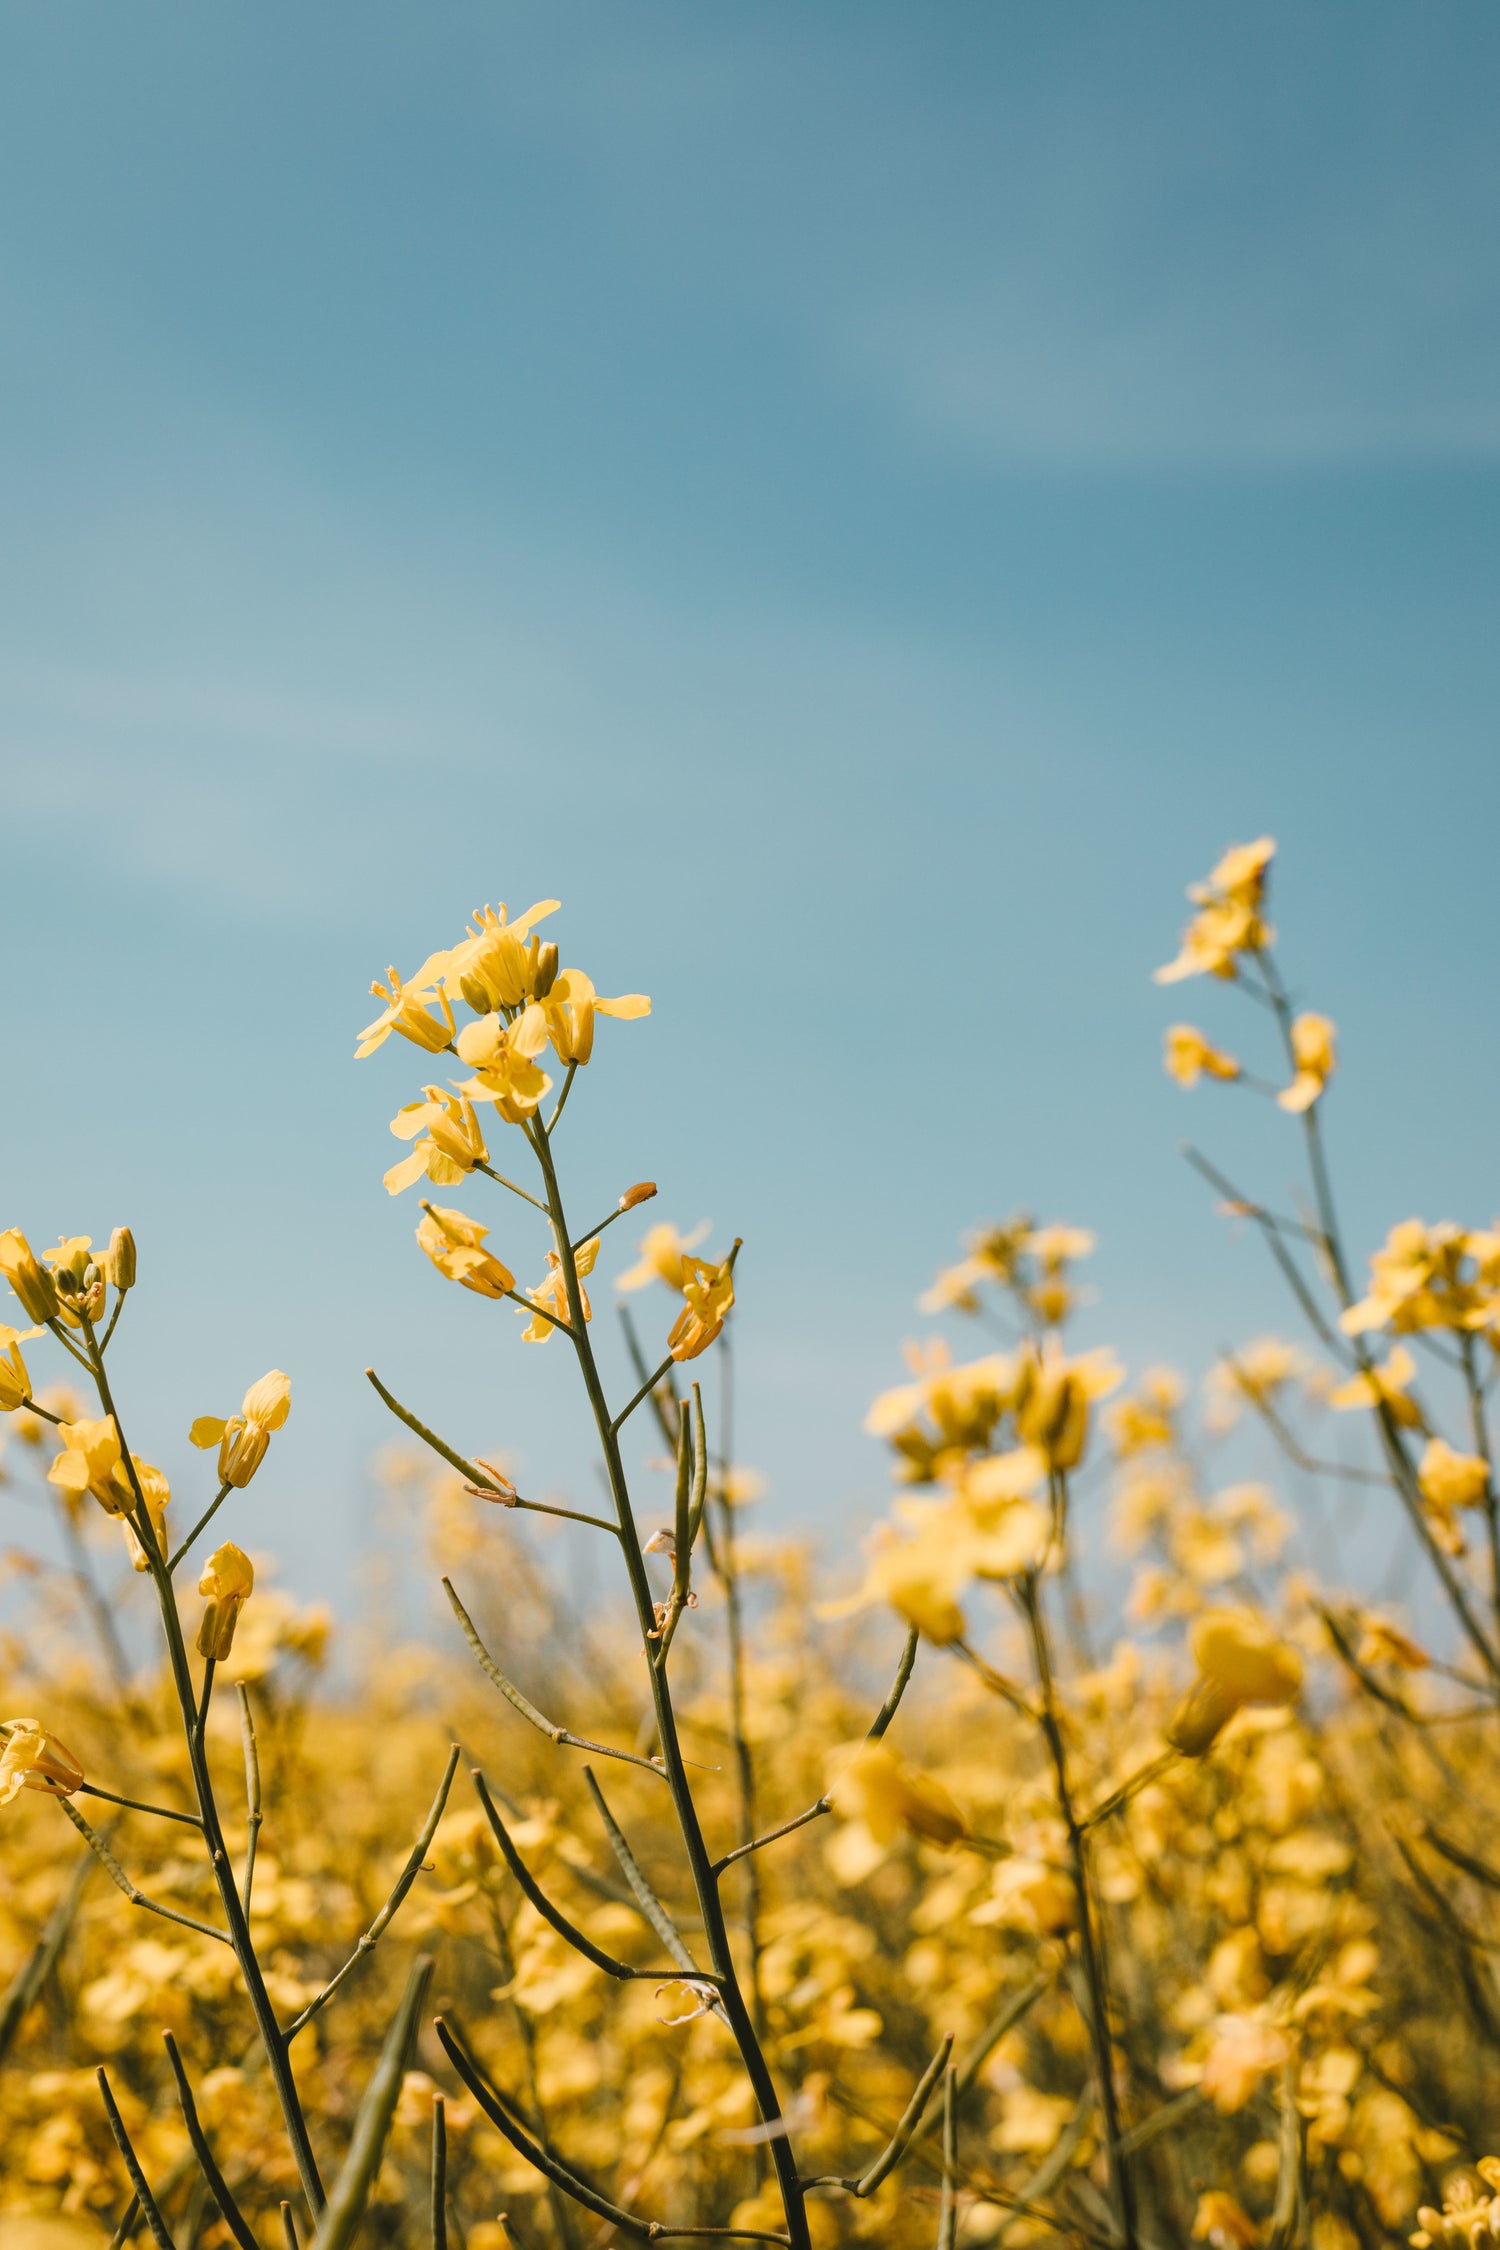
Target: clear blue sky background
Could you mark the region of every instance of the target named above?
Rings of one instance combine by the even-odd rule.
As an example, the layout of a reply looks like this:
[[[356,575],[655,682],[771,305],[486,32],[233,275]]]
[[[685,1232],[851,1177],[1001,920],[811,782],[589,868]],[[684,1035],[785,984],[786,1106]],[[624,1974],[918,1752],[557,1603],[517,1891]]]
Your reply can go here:
[[[1494,1206],[1500,171],[1494,129],[1500,18],[1491,5],[561,5],[77,5],[0,8],[0,745],[7,1084],[0,1115],[1,1217],[37,1235],[135,1225],[144,1280],[120,1349],[136,1447],[183,1472],[185,1425],[276,1362],[295,1376],[294,1418],[237,1522],[309,1587],[335,1584],[369,1524],[368,1456],[389,1432],[360,1372],[369,1360],[467,1445],[514,1445],[532,1485],[592,1491],[557,1348],[521,1351],[510,1319],[438,1281],[412,1245],[415,1206],[382,1195],[389,1116],[423,1075],[412,1049],[351,1063],[371,975],[451,940],[479,900],[562,896],[564,957],[657,1001],[650,1024],[606,1027],[564,1132],[581,1217],[651,1173],[668,1214],[746,1236],[739,1332],[745,1449],[771,1473],[777,1518],[839,1532],[883,1497],[884,1468],[858,1423],[916,1322],[912,1300],[968,1222],[1024,1204],[1098,1229],[1091,1335],[1192,1364],[1282,1315],[1250,1245],[1229,1242],[1174,1148],[1200,1132],[1276,1189],[1293,1169],[1292,1129],[1161,1079],[1160,1028],[1182,1011],[1239,1033],[1219,994],[1155,992],[1191,880],[1229,840],[1272,829],[1288,972],[1341,1022],[1345,1060],[1329,1121],[1360,1246],[1408,1211],[1486,1218]],[[541,1247],[501,1211],[496,1241],[526,1271]]]

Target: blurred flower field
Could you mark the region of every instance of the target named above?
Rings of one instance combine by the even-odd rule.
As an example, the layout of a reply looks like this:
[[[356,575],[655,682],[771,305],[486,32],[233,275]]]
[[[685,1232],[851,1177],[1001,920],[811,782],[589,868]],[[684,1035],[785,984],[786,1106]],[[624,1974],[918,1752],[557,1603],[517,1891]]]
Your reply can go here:
[[[1274,2246],[1327,2250],[1500,2241],[1500,1848],[1488,1832],[1500,1739],[1500,1515],[1489,1422],[1500,1351],[1500,1230],[1401,1217],[1371,1250],[1345,1243],[1322,1120],[1338,1071],[1335,1024],[1285,983],[1269,918],[1273,845],[1236,846],[1203,883],[1164,985],[1203,978],[1235,1036],[1165,1026],[1165,1068],[1200,1099],[1262,1102],[1267,1177],[1303,1176],[1286,1208],[1193,1157],[1230,1222],[1258,1233],[1287,1290],[1286,1334],[1245,1338],[1198,1383],[1070,1343],[1091,1237],[1025,1216],[981,1228],[926,1295],[904,1380],[872,1368],[869,1429],[888,1444],[895,1492],[861,1553],[758,1532],[755,1477],[724,1438],[739,1246],[683,1236],[640,1181],[580,1228],[567,1206],[565,1105],[608,1094],[608,1042],[650,1012],[644,995],[606,998],[541,935],[557,904],[487,911],[405,982],[391,970],[358,1053],[380,1070],[415,1046],[434,1080],[397,1112],[389,1194],[420,1190],[419,1248],[514,1348],[570,1353],[601,1461],[599,1494],[543,1502],[371,1376],[395,1421],[380,1475],[444,1609],[430,1639],[405,1641],[375,1614],[329,1668],[330,1614],[281,1594],[256,1548],[251,1481],[273,1475],[294,1386],[274,1369],[229,1414],[184,1412],[206,1473],[189,1501],[141,1454],[107,1360],[116,1321],[149,1317],[149,1243],[0,1236],[11,1323],[0,1330],[7,1484],[55,1512],[61,1563],[27,1553],[12,1512],[0,1674],[0,2242],[17,2250],[102,2246],[579,2250],[646,2239],[885,2245]],[[1411,1605],[1373,1606],[1357,1553],[1314,1576],[1291,1497],[1341,1490],[1383,1534],[1406,1524]],[[524,1519],[558,1518],[597,1548],[614,1593],[585,1607]],[[591,1334],[623,1317],[636,1371],[634,1396],[608,1397]],[[676,1470],[670,1509],[631,1494],[625,1431]]]

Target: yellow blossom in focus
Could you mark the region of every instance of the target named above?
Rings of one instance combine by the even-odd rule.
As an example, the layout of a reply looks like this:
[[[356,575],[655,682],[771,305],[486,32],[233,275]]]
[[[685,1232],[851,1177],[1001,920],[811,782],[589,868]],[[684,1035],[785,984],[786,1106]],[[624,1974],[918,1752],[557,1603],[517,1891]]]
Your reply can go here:
[[[1204,1075],[1222,1082],[1232,1082],[1241,1075],[1241,1067],[1235,1058],[1212,1045],[1202,1032],[1187,1024],[1176,1024],[1168,1027],[1164,1035],[1164,1067],[1168,1075],[1183,1087],[1193,1087]]]
[[[1335,1067],[1335,1026],[1329,1018],[1314,1011],[1297,1015],[1291,1026],[1290,1035],[1295,1074],[1292,1084],[1278,1093],[1277,1102],[1282,1109],[1295,1114],[1306,1111],[1320,1098]]]
[[[698,1357],[716,1340],[735,1301],[733,1282],[734,1251],[719,1264],[684,1255],[681,1288],[686,1303],[669,1333],[668,1347],[674,1360],[682,1362]]]
[[[415,1233],[420,1247],[442,1275],[477,1293],[500,1300],[514,1288],[514,1274],[482,1246],[490,1229],[458,1210],[424,1203],[424,1218]]]
[[[56,1286],[51,1273],[36,1258],[25,1236],[16,1228],[0,1231],[0,1271],[33,1322],[45,1323],[58,1315],[59,1307]]]
[[[47,1733],[36,1719],[20,1718],[0,1723],[4,1739],[0,1752],[0,1806],[10,1803],[24,1787],[54,1796],[71,1796],[84,1781],[84,1773],[76,1758],[57,1738]]]
[[[446,1095],[439,1087],[427,1086],[424,1102],[405,1105],[391,1122],[390,1132],[404,1140],[425,1133],[409,1155],[385,1173],[383,1183],[390,1194],[396,1194],[425,1174],[435,1185],[450,1186],[458,1183],[487,1158],[487,1149],[471,1102],[460,1095]]]
[[[453,1039],[455,1026],[451,1008],[440,984],[450,964],[451,954],[445,951],[432,954],[405,985],[393,967],[388,970],[389,984],[373,983],[370,990],[388,1003],[383,1011],[359,1036],[354,1059],[363,1059],[374,1053],[394,1031],[429,1052],[443,1051]],[[428,1004],[436,999],[442,1016],[433,1016]]]
[[[548,1032],[559,1060],[570,1066],[585,1066],[591,1058],[596,1015],[635,1020],[650,1015],[650,998],[641,994],[627,994],[612,999],[599,996],[586,973],[570,968],[557,975],[544,1002]]]
[[[863,1741],[851,1753],[836,1753],[834,1776],[826,1792],[840,1816],[859,1821],[882,1845],[890,1845],[903,1829],[929,1842],[949,1846],[967,1834],[967,1823],[947,1792],[928,1777],[914,1772],[882,1739]]]
[[[555,948],[543,946],[533,933],[533,925],[558,910],[560,901],[546,900],[536,903],[511,922],[505,906],[479,909],[467,934],[448,955],[442,981],[457,990],[476,1015],[521,1006],[549,982],[548,969],[555,975]]]
[[[524,1341],[541,1342],[549,1338],[557,1324],[567,1325],[570,1318],[565,1276],[556,1250],[547,1252],[548,1273],[540,1285],[526,1293],[537,1310],[522,1333]],[[591,1321],[591,1304],[581,1280],[592,1271],[600,1249],[600,1238],[596,1235],[580,1246],[574,1257],[580,1284],[580,1301],[585,1322]]]
[[[168,1480],[160,1469],[132,1453],[131,1460],[159,1552],[165,1556],[167,1549],[165,1530],[165,1511],[171,1497]],[[134,1571],[143,1572],[150,1568],[149,1558],[131,1521],[127,1516],[122,1522],[127,1551]]]
[[[11,1412],[25,1405],[32,1395],[31,1379],[20,1350],[20,1345],[43,1333],[39,1326],[20,1331],[0,1323],[0,1411]]]
[[[548,1026],[540,1004],[531,1003],[508,1025],[497,1013],[465,1026],[456,1039],[457,1054],[477,1073],[457,1090],[467,1101],[491,1103],[505,1121],[520,1125],[532,1116],[553,1082],[535,1059],[545,1044]]]
[[[1188,897],[1200,909],[1187,926],[1176,959],[1155,972],[1155,981],[1167,985],[1205,972],[1225,980],[1237,975],[1240,953],[1259,951],[1271,942],[1273,934],[1261,914],[1270,862],[1275,852],[1274,840],[1266,836],[1249,845],[1234,847],[1223,856],[1205,883],[1189,886]]]
[[[207,1659],[222,1661],[230,1655],[238,1616],[254,1587],[254,1568],[249,1558],[233,1542],[225,1542],[211,1555],[199,1581],[199,1592],[208,1598],[197,1636],[198,1652]]]
[[[248,1485],[266,1455],[270,1436],[284,1425],[290,1409],[290,1379],[283,1371],[273,1370],[247,1389],[239,1414],[226,1419],[210,1416],[197,1417],[189,1430],[190,1443],[201,1450],[219,1444],[219,1482],[239,1488]]]
[[[93,1420],[84,1419],[59,1425],[58,1434],[63,1448],[48,1469],[48,1481],[65,1493],[78,1497],[90,1493],[110,1515],[120,1515],[130,1508],[133,1498],[124,1468],[118,1431],[112,1417]]]
[[[1415,1360],[1405,1346],[1397,1346],[1389,1354],[1382,1366],[1369,1368],[1328,1392],[1327,1404],[1335,1410],[1346,1411],[1358,1408],[1383,1406],[1398,1425],[1418,1429],[1423,1423],[1422,1409],[1407,1394],[1416,1374]]]
[[[663,1222],[651,1227],[638,1244],[639,1261],[617,1277],[615,1286],[622,1291],[637,1291],[658,1280],[677,1292],[683,1288],[685,1258],[707,1235],[709,1228],[705,1220],[684,1236],[672,1222]]]

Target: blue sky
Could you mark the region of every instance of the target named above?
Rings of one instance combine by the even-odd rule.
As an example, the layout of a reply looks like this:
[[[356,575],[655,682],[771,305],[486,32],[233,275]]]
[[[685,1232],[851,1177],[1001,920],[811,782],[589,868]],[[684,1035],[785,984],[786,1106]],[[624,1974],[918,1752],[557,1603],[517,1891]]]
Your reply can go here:
[[[466,1445],[513,1446],[535,1488],[591,1490],[561,1363],[429,1272],[381,1185],[389,1116],[421,1080],[415,1051],[350,1062],[371,976],[451,940],[480,900],[561,896],[564,957],[657,1003],[649,1025],[607,1025],[565,1130],[581,1208],[650,1173],[669,1215],[745,1235],[739,1357],[745,1447],[771,1474],[773,1515],[843,1536],[885,1487],[859,1418],[917,1324],[912,1300],[970,1222],[1023,1204],[1098,1230],[1090,1335],[1189,1364],[1283,1316],[1250,1246],[1229,1241],[1174,1150],[1191,1131],[1276,1189],[1294,1166],[1289,1128],[1162,1080],[1161,1026],[1183,1011],[1239,1033],[1222,997],[1155,992],[1191,880],[1233,839],[1272,830],[1288,973],[1341,1023],[1344,1063],[1329,1122],[1357,1241],[1409,1212],[1489,1218],[1499,1072],[1493,1029],[1500,349],[1493,96],[1500,24],[1490,7],[556,5],[0,7],[0,766],[10,1078],[0,1116],[2,1215],[37,1235],[135,1225],[144,1281],[121,1345],[136,1447],[190,1478],[182,1432],[274,1362],[293,1372],[296,1407],[243,1523],[306,1587],[336,1585],[369,1528],[368,1456],[388,1433],[360,1373],[369,1360]],[[541,1250],[501,1211],[496,1242],[525,1271]]]

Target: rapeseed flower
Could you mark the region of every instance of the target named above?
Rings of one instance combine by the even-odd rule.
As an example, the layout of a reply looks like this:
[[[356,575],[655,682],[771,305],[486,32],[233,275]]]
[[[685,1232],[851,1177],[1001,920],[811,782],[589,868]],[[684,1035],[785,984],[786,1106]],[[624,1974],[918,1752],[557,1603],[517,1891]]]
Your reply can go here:
[[[197,1417],[189,1430],[190,1443],[201,1450],[219,1444],[218,1474],[222,1484],[240,1487],[248,1485],[266,1455],[270,1436],[284,1425],[290,1409],[290,1378],[281,1370],[273,1370],[247,1389],[239,1414],[226,1419],[210,1416]]]

